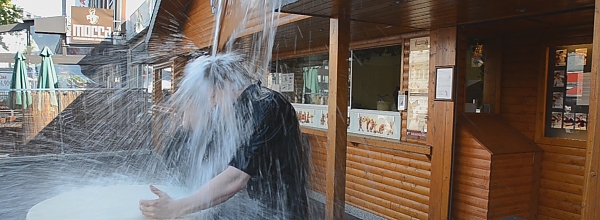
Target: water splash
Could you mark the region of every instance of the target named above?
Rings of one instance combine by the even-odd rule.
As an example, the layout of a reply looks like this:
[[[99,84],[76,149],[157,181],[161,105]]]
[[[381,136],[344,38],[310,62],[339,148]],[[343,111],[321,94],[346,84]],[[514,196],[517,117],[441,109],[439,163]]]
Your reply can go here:
[[[271,58],[278,14],[273,12],[283,6],[280,0],[237,1],[227,3],[237,6],[241,16],[224,42],[223,53],[205,57],[202,49],[195,46],[190,38],[181,33],[180,28],[186,18],[184,5],[179,5],[171,15],[173,19],[163,19],[158,25],[171,32],[148,46],[151,54],[132,54],[124,47],[113,47],[109,53],[116,56],[87,56],[83,61],[91,63],[88,75],[96,82],[107,82],[96,86],[113,88],[112,83],[108,83],[105,69],[107,64],[122,67],[109,74],[122,79],[127,79],[126,66],[131,62],[151,62],[166,60],[183,53],[193,60],[186,68],[185,77],[177,91],[149,111],[148,99],[152,98],[145,89],[103,89],[79,91],[61,91],[61,97],[68,93],[78,93],[72,103],[64,103],[55,110],[61,113],[34,138],[25,145],[8,150],[10,157],[25,156],[20,159],[11,158],[1,161],[0,177],[13,177],[0,179],[0,204],[10,204],[0,212],[0,219],[23,219],[28,208],[46,199],[74,189],[90,186],[141,184],[157,184],[182,186],[194,191],[223,170],[241,145],[247,142],[254,130],[251,103],[235,104],[240,91],[266,76]],[[249,198],[246,192],[241,192],[224,204],[201,213],[201,218],[228,219],[284,219],[288,210],[280,209],[266,213],[262,210],[272,208]],[[286,200],[286,194],[280,188],[271,192],[275,201]],[[257,25],[261,28],[252,34],[245,31],[251,25]],[[306,173],[297,180],[305,182]],[[115,57],[129,57],[115,62]],[[59,156],[41,156],[47,154]]]

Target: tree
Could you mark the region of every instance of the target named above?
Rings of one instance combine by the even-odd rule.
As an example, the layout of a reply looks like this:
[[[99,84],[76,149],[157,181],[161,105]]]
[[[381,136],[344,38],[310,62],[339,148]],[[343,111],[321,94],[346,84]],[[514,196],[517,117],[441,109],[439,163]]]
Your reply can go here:
[[[22,17],[21,15],[22,9],[18,8],[17,6],[11,3],[11,0],[0,0],[0,25],[5,25],[9,24],[18,23],[20,18]]]

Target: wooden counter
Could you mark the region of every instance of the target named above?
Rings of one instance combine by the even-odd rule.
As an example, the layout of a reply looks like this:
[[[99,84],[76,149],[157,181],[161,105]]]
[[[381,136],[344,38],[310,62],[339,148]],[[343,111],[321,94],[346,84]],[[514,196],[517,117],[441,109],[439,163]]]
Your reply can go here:
[[[452,216],[457,219],[500,219],[511,216],[516,216],[528,219],[536,219],[539,196],[542,150],[532,141],[508,124],[499,115],[489,114],[465,114],[457,117],[457,125],[453,182]]]

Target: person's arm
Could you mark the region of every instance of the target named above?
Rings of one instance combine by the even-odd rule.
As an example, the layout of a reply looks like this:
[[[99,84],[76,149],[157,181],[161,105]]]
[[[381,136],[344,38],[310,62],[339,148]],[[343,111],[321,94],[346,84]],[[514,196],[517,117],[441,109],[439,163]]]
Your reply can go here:
[[[248,174],[234,167],[231,166],[211,180],[192,195],[178,200],[174,200],[166,193],[151,185],[150,190],[160,198],[152,200],[140,200],[140,210],[144,216],[156,219],[168,219],[180,217],[202,210],[210,208],[226,201],[242,189],[243,189],[250,178]]]
[[[197,191],[197,192],[187,197],[175,201],[175,204],[178,209],[178,216],[182,216],[213,207],[226,201],[245,187],[251,176],[234,167],[231,166],[211,180]]]

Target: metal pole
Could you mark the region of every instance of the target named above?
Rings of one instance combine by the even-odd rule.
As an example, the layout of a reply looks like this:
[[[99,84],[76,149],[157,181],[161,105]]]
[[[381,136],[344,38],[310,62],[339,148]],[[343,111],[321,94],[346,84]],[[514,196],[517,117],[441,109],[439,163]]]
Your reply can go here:
[[[223,10],[223,6],[224,0],[218,0],[217,7],[217,9],[215,21],[215,29],[213,42],[212,51],[212,55],[215,56],[217,52],[219,43],[219,38],[222,19]]]

